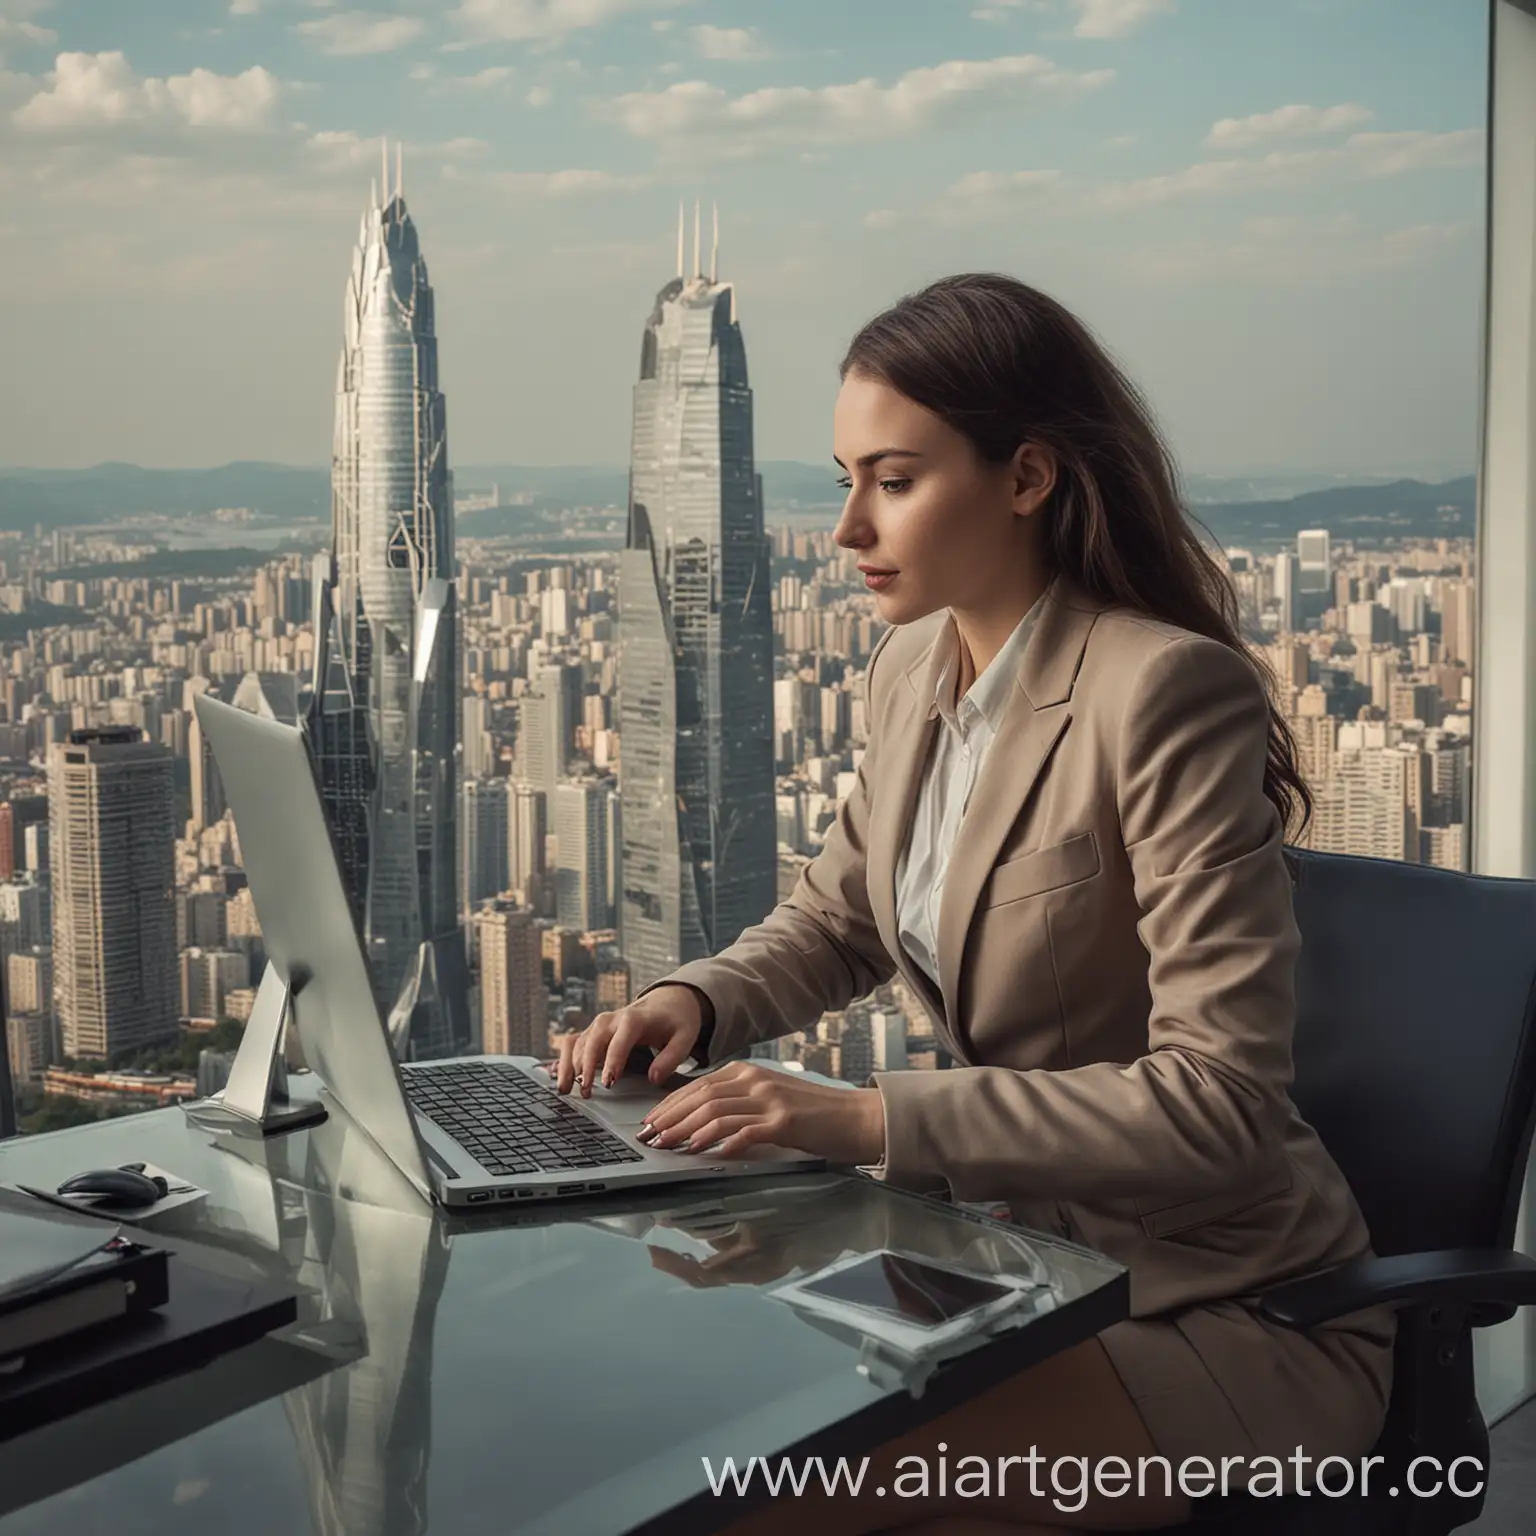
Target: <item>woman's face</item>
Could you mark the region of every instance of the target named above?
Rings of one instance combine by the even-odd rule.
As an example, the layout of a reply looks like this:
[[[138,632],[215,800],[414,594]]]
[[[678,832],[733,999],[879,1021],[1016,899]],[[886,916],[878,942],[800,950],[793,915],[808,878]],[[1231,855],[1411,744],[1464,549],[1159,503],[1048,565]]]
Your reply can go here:
[[[834,413],[834,452],[848,495],[834,535],[841,546],[857,551],[860,569],[881,574],[866,578],[884,620],[895,625],[911,622],[944,607],[980,613],[1011,600],[1037,577],[1039,558],[1035,545],[1038,520],[1030,516],[1047,498],[1055,477],[1052,460],[1046,452],[1026,445],[1009,464],[987,464],[964,436],[890,386],[851,372],[842,385]]]

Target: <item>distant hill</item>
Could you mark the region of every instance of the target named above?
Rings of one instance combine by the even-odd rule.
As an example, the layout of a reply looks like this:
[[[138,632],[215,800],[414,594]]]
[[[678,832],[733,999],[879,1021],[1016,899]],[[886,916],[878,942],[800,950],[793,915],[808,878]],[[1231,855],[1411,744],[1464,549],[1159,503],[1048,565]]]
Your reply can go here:
[[[309,469],[246,461],[210,469],[182,470],[146,469],[127,464],[107,463],[82,470],[44,470],[22,469],[0,471],[0,528],[25,530],[40,523],[47,529],[117,521],[142,514],[195,515],[222,508],[247,507],[282,520],[300,521],[329,518],[329,469]]]
[[[1262,544],[1293,541],[1298,530],[1324,527],[1336,539],[1370,540],[1407,537],[1469,537],[1476,533],[1476,477],[1468,476],[1435,485],[1409,479],[1379,485],[1343,486],[1310,492],[1282,500],[1194,505],[1191,512],[1225,545]]]
[[[326,521],[329,517],[329,471],[245,461],[198,470],[155,470],[124,464],[103,464],[84,470],[0,470],[0,528],[21,529],[110,524],[141,514],[193,516],[225,507],[247,507],[284,522]],[[1411,479],[1339,484],[1324,474],[1275,474],[1245,478],[1188,476],[1184,487],[1192,512],[1224,544],[1265,544],[1292,539],[1300,528],[1325,527],[1338,538],[1471,535],[1475,527],[1476,480],[1471,475],[1437,484]],[[556,521],[552,515],[573,507],[624,507],[629,492],[626,466],[562,466],[470,465],[454,470],[458,494],[498,489],[504,505],[464,514],[458,522],[464,533],[490,537]],[[768,459],[759,465],[769,514],[832,518],[841,501],[834,467]]]

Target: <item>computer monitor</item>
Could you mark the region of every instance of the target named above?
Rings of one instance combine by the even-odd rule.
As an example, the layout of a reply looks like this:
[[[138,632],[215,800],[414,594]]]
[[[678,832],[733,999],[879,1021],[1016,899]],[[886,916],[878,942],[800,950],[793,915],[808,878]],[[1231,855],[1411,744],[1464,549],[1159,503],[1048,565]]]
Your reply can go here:
[[[202,693],[193,701],[199,723],[212,748],[235,818],[244,863],[269,961],[289,988],[291,1017],[305,1061],[345,1113],[429,1200],[431,1195],[423,1147],[376,999],[361,936],[355,923],[321,796],[316,766],[303,730],[227,705]]]

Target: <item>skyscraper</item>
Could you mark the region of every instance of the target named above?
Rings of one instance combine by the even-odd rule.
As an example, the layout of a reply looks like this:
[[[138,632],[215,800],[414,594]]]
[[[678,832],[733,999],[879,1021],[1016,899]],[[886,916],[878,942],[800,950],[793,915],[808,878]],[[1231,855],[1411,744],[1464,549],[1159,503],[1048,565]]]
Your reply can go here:
[[[543,980],[542,933],[530,912],[507,900],[494,900],[478,912],[474,919],[478,927],[481,975],[482,1049],[486,1054],[546,1055],[549,1049],[547,995]]]
[[[310,728],[354,911],[364,933],[381,1007],[388,1013],[392,1041],[402,1058],[424,1059],[458,1053],[470,1044],[467,963],[459,915],[456,832],[460,687],[451,485],[447,459],[445,406],[438,379],[433,293],[401,188],[398,155],[392,191],[386,152],[382,200],[376,189],[362,223],[346,293],[345,332],[338,372],[332,490],[334,546],[315,563],[316,670]]]
[[[620,939],[637,991],[689,960],[717,952],[766,915],[777,899],[772,732],[772,646],[769,542],[764,529],[761,481],[754,468],[752,398],[733,285],[717,281],[718,220],[708,276],[703,275],[696,208],[691,276],[685,276],[683,219],[679,215],[677,276],[661,288],[643,334],[640,377],[634,391],[629,518],[619,572],[619,687],[622,823]]]
[[[541,907],[546,877],[549,802],[543,791],[523,781],[512,781],[509,791],[508,820],[509,835],[508,884],[526,905],[537,908]]]
[[[608,849],[608,789],[599,779],[570,780],[557,786],[553,797],[553,817],[557,854],[555,876],[557,922],[563,927],[581,931],[607,928],[611,922],[607,883]]]
[[[464,873],[464,909],[469,916],[485,900],[503,893],[508,889],[510,836],[509,817],[509,781],[505,779],[474,780],[467,779],[462,790],[463,807],[460,822],[462,837],[462,866]]]
[[[133,726],[77,730],[51,749],[48,773],[53,874],[53,952],[62,1047],[65,1056],[110,1060],[179,1035],[179,993],[173,889],[173,855],[176,831],[173,759],[168,751],[147,741]]]
[[[1298,589],[1307,594],[1328,592],[1332,582],[1330,544],[1330,535],[1327,529],[1308,529],[1297,532]]]

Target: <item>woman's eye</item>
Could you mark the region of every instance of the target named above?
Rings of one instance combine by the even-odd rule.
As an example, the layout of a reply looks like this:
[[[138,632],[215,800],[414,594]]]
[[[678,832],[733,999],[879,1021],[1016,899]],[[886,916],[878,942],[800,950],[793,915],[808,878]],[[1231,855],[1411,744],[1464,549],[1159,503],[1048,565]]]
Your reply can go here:
[[[879,481],[880,488],[888,494],[898,494],[906,489],[911,483],[908,478],[898,477],[883,479]]]

